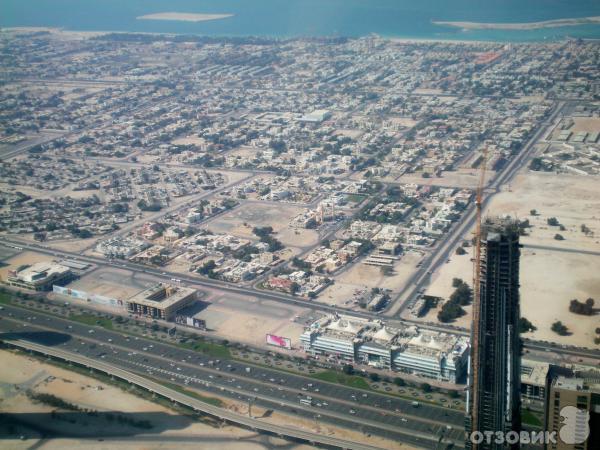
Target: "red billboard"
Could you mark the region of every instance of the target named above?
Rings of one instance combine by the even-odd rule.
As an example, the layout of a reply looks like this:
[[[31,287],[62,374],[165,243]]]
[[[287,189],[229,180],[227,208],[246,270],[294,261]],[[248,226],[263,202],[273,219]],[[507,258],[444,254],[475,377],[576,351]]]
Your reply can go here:
[[[291,340],[288,338],[278,336],[270,334],[266,334],[266,343],[269,345],[277,346],[282,348],[291,349]]]

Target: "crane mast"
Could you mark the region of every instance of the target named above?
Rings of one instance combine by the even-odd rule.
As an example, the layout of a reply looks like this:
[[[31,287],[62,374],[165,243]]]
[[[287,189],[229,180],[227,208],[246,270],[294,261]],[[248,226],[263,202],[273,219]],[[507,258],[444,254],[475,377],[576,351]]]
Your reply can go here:
[[[479,401],[479,375],[480,348],[479,344],[480,322],[481,309],[480,294],[480,274],[481,252],[481,234],[482,212],[482,203],[485,175],[487,160],[487,148],[483,149],[483,159],[481,164],[476,194],[476,213],[475,236],[475,251],[473,267],[473,298],[472,321],[472,355],[471,368],[472,372],[471,395],[472,408],[471,421],[471,430],[476,432],[479,428],[479,419],[478,415]],[[477,450],[477,444],[473,443],[473,450]]]

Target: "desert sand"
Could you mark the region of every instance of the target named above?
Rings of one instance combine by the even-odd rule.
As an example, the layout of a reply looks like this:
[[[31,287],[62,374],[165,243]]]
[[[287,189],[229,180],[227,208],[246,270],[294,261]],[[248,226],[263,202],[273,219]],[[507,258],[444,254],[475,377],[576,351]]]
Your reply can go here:
[[[24,393],[27,388],[40,393],[49,393],[81,407],[104,411],[116,411],[127,414],[135,414],[137,420],[147,418],[156,426],[145,437],[137,436],[139,430],[126,430],[121,425],[103,425],[102,440],[111,440],[110,447],[137,449],[141,448],[150,449],[164,448],[173,439],[187,447],[211,449],[217,442],[220,448],[235,450],[264,448],[256,434],[236,427],[228,426],[217,428],[190,419],[162,406],[140,398],[92,378],[68,371],[23,355],[3,350],[0,353],[0,409],[1,413],[26,414],[40,414],[43,424],[62,435],[80,434],[70,432],[73,427],[83,432],[82,436],[51,439],[40,441],[34,446],[45,449],[84,448],[107,448],[107,443],[99,441],[92,434],[86,438],[84,421],[77,425],[50,418],[52,407],[30,401]],[[32,429],[26,428],[17,430],[28,440],[3,439],[2,448],[21,449],[31,448],[39,434],[35,430],[36,423]],[[244,443],[239,439],[250,440]]]
[[[265,343],[265,335],[269,333],[290,338],[294,347],[300,346],[299,337],[303,331],[303,325],[291,321],[295,316],[302,313],[303,309],[295,306],[283,306],[274,302],[251,297],[244,297],[231,294],[225,295],[221,293],[217,293],[208,298],[210,305],[196,316],[206,321],[208,327],[216,332],[221,337],[234,341],[262,347]]]
[[[141,20],[166,20],[175,21],[198,22],[216,20],[228,18],[233,16],[233,14],[201,14],[189,13],[167,12],[162,13],[158,13],[145,15],[136,17],[136,19]]]
[[[363,264],[362,261],[356,262],[347,270],[335,278],[335,283],[351,284],[358,288],[369,287],[367,288],[379,287],[396,291],[402,288],[408,279],[416,270],[416,264],[422,259],[422,255],[418,253],[409,251],[401,256],[399,260],[394,263],[394,272],[388,276],[382,274],[380,267]]]
[[[600,323],[599,315],[589,316],[577,315],[569,312],[568,307],[571,299],[585,300],[590,297],[596,299],[596,308],[600,302],[600,280],[597,275],[600,264],[600,199],[598,195],[598,177],[530,172],[525,170],[518,174],[507,189],[493,197],[484,215],[508,215],[522,219],[528,219],[533,226],[521,240],[523,246],[520,263],[521,301],[521,314],[533,323],[537,330],[525,335],[530,338],[593,348],[594,330]],[[472,273],[471,254],[460,256],[452,254],[451,261],[434,273],[427,294],[447,298],[453,291],[451,284],[453,277],[461,278],[471,285]],[[562,337],[551,331],[550,327],[554,321],[562,321],[572,334]],[[566,230],[547,225],[548,217],[556,217]],[[453,325],[470,327],[470,319],[468,315],[457,320]],[[427,321],[436,321],[437,309],[433,310],[420,320]],[[588,236],[581,232],[580,224],[585,224],[594,233]],[[566,240],[560,241],[553,239],[556,233],[564,236]],[[538,216],[530,215],[530,209],[537,209]],[[472,229],[464,237],[472,237]]]
[[[595,24],[600,23],[600,16],[590,16],[592,17],[574,18],[569,18],[536,22],[514,23],[486,23],[462,21],[432,21],[432,23],[437,25],[448,26],[469,30],[483,29],[510,30],[529,30],[545,28],[549,28],[569,26],[574,26],[588,24]]]
[[[522,238],[521,242],[525,245],[545,246],[560,249],[571,250],[600,251],[600,198],[598,194],[598,185],[599,181],[597,177],[537,172],[519,173],[510,185],[510,190],[506,190],[493,197],[485,213],[498,215],[507,214],[523,220],[527,218],[533,227],[529,231],[529,235]],[[551,217],[555,217],[566,229],[561,231],[558,226],[549,226],[546,221]],[[587,236],[581,232],[581,224],[585,225],[594,233]],[[561,234],[566,240],[560,241],[554,239],[555,234]],[[537,215],[529,215],[532,209],[536,209]]]
[[[412,173],[403,175],[395,179],[388,179],[389,177],[384,178],[383,181],[389,181],[403,183],[414,183],[422,185],[445,186],[451,186],[459,188],[469,188],[474,189],[477,187],[479,178],[477,169],[461,169],[454,171],[444,171],[440,177],[423,178],[420,173]],[[487,169],[485,179],[486,183],[495,176],[494,172]]]
[[[38,448],[45,449],[99,449],[116,448],[128,450],[178,448],[184,449],[261,450],[272,448],[287,448],[291,450],[308,450],[315,447],[290,442],[275,437],[265,436],[252,431],[228,425],[217,427],[193,420],[155,403],[137,397],[118,388],[80,374],[71,372],[24,355],[2,350],[0,356],[0,412],[18,414],[29,413],[40,414],[45,427],[50,427],[59,434],[55,438],[42,437],[36,429],[40,423],[40,418],[30,427],[19,427],[13,431],[15,439],[3,439],[1,448],[20,449]],[[149,419],[155,427],[150,430],[126,430],[127,426],[106,424],[101,433],[97,433],[95,427],[90,436],[62,437],[85,429],[85,423],[75,424],[50,418],[52,407],[31,402],[24,393],[27,389],[52,394],[73,404],[100,411],[116,411],[122,414],[135,414],[135,419]],[[396,450],[412,448],[406,445],[376,437],[368,437],[359,431],[340,429],[323,423],[277,413],[267,414],[265,409],[254,405],[252,414],[269,422],[303,429],[340,438]],[[226,400],[227,408],[242,414],[247,414],[247,405]],[[4,427],[0,423],[0,431],[5,432]],[[26,440],[17,439],[22,434]]]
[[[274,237],[278,239],[286,246],[304,247],[316,245],[318,241],[318,234],[315,230],[291,228],[289,224],[292,219],[304,211],[304,208],[281,202],[252,202],[243,205],[206,222],[209,230],[219,233],[228,233],[245,239],[258,240],[258,238],[252,231],[254,227],[272,226],[274,233]]]

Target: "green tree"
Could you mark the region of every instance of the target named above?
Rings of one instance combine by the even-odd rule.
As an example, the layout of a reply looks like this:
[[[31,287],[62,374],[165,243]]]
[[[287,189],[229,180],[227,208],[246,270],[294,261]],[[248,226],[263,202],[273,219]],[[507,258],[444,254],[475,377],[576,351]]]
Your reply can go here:
[[[451,322],[457,318],[462,316],[466,313],[461,307],[461,306],[457,304],[450,301],[446,301],[438,313],[438,320],[444,323]]]
[[[462,279],[454,277],[452,281],[452,287],[457,288],[463,284],[464,284],[464,281]]]
[[[216,268],[216,264],[214,260],[210,260],[205,263],[204,263],[202,267],[198,269],[198,273],[210,277],[214,277],[214,269]]]
[[[570,334],[567,327],[560,321],[557,321],[552,324],[551,329],[554,332],[562,336],[565,336]]]
[[[449,301],[458,305],[463,306],[470,304],[472,299],[472,292],[470,288],[466,283],[462,282],[451,295]]]
[[[551,217],[547,219],[547,224],[550,226],[559,226],[560,224],[557,218],[555,217]]]
[[[519,320],[519,332],[521,333],[532,332],[536,330],[537,329],[528,319],[524,317],[520,317]]]
[[[375,373],[373,372],[369,374],[369,379],[370,377],[371,381],[376,382],[380,381],[380,377],[378,373]]]
[[[344,374],[348,375],[352,375],[354,374],[354,370],[353,366],[349,364],[345,364],[342,369]]]
[[[394,379],[394,384],[400,387],[405,386],[406,384],[406,383],[402,378],[396,377]]]
[[[300,289],[300,285],[296,282],[293,282],[290,287],[290,291],[292,294],[296,294],[299,290]]]

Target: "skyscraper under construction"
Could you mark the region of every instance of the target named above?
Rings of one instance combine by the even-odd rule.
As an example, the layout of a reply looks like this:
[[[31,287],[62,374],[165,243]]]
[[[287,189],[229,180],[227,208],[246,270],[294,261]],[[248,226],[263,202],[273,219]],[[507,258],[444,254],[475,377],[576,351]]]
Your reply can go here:
[[[481,226],[476,261],[474,282],[479,284],[474,290],[474,307],[471,341],[471,354],[469,370],[469,395],[467,407],[467,448],[496,449],[512,447],[506,444],[499,444],[485,440],[481,443],[473,444],[470,438],[471,432],[504,432],[521,430],[520,409],[520,370],[519,307],[519,262],[520,252],[518,223],[514,220],[502,218],[487,218]],[[516,443],[512,448],[519,448]]]

